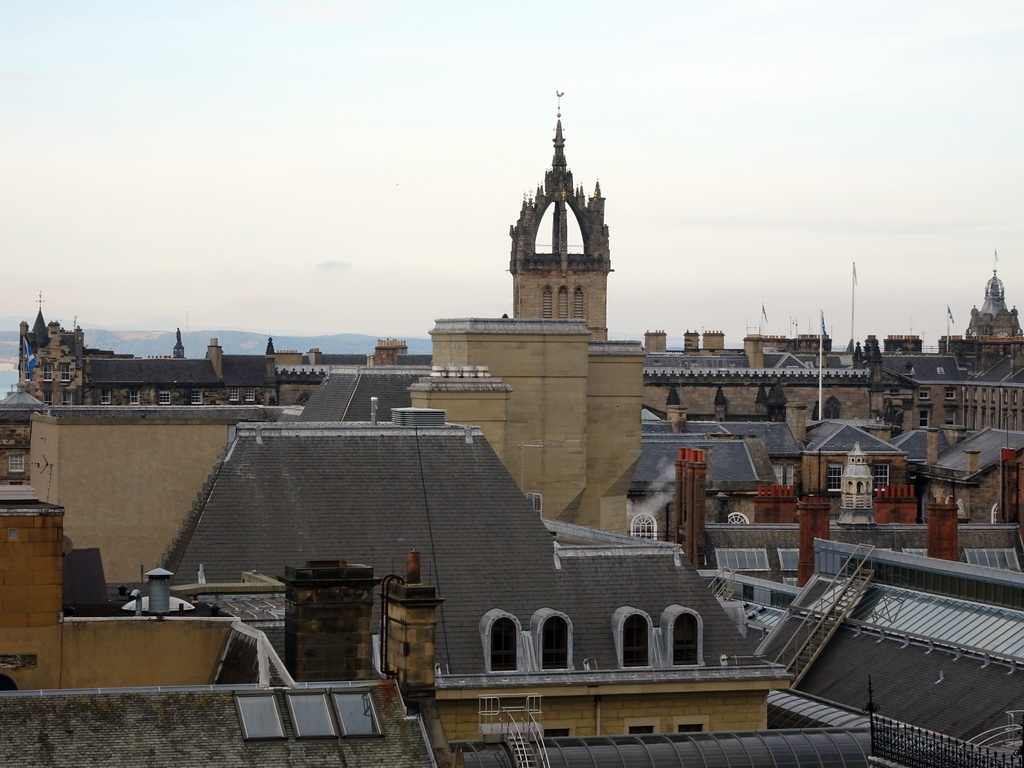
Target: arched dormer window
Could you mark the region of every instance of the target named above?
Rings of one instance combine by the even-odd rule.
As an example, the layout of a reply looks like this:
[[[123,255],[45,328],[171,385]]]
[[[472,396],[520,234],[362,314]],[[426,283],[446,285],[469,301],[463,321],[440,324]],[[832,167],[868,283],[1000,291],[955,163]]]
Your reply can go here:
[[[542,319],[552,319],[552,290],[550,286],[545,286],[542,295]]]
[[[573,317],[577,319],[584,319],[584,293],[582,287],[576,287],[573,298]]]
[[[650,617],[646,613],[627,606],[616,609],[612,618],[612,627],[619,667],[646,667],[651,665],[652,651],[651,643],[653,634]]]
[[[703,664],[703,623],[699,614],[691,609],[675,604],[665,609],[661,616],[662,639],[664,644],[665,659],[674,666]]]
[[[564,285],[558,289],[558,319],[568,319],[568,290]]]
[[[630,535],[642,538],[653,539],[657,539],[657,524],[654,518],[650,515],[645,513],[635,515],[630,523]]]
[[[573,669],[572,649],[573,639],[572,624],[567,615],[549,608],[542,608],[535,613],[531,619],[531,636],[535,645],[536,655],[541,669]]]
[[[480,623],[481,637],[488,672],[515,671],[519,668],[519,644],[520,628],[518,620],[515,616],[499,609],[492,609],[483,616]]]

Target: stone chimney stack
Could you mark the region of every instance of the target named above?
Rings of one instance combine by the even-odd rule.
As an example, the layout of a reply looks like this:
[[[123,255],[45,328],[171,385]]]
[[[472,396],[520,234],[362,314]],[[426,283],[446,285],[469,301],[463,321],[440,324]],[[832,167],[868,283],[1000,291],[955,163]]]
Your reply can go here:
[[[725,347],[725,334],[721,331],[716,330],[714,331],[705,331],[703,335],[703,349],[710,353],[715,353],[723,351]]]
[[[686,432],[687,410],[686,406],[679,404],[666,406],[667,414],[667,418],[670,423],[674,433]]]
[[[665,331],[661,330],[645,331],[645,352],[648,354],[663,353],[667,351],[667,335]]]
[[[980,451],[976,450],[968,450],[964,452],[965,471],[969,475],[977,472],[979,468],[979,459]]]
[[[764,368],[764,336],[753,334],[744,338],[744,351],[747,357],[748,363],[748,367],[757,369]]]
[[[381,580],[373,576],[373,568],[365,565],[349,565],[343,561],[311,561],[301,568],[286,567],[282,580],[285,585],[285,665],[297,682],[372,679],[375,673],[372,652],[372,613],[376,588]]]
[[[684,353],[695,353],[699,351],[699,342],[700,334],[695,331],[691,331],[687,330],[684,334]]]
[[[806,431],[806,406],[797,404],[786,404],[786,421],[794,435],[795,438],[801,442],[806,442],[807,438]]]
[[[942,500],[935,498],[927,507],[927,556],[952,561],[958,561],[958,509],[951,496]]]
[[[937,465],[939,452],[938,449],[938,430],[934,428],[927,428],[926,433],[927,449],[926,460],[928,465]]]
[[[407,580],[404,584],[399,579],[389,580],[386,585],[387,604],[386,667],[396,678],[404,696],[413,699],[433,696],[436,653],[435,637],[438,606],[444,601],[437,596],[435,586],[420,583],[419,553],[410,553]]]
[[[830,503],[827,497],[806,497],[798,504],[799,526],[799,548],[797,585],[803,587],[815,572],[814,545],[814,539],[828,540],[830,536],[830,516],[831,510]]]
[[[217,338],[211,338],[207,350],[206,359],[210,360],[216,377],[218,381],[223,381],[223,352],[222,348],[219,344]]]
[[[389,338],[384,339],[378,339],[373,358],[373,366],[394,366],[398,364],[398,356],[407,354],[408,348],[406,341]]]

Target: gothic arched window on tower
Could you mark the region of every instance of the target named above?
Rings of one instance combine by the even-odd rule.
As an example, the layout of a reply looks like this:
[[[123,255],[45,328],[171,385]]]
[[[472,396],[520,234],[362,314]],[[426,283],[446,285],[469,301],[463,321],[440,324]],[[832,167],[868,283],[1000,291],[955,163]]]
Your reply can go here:
[[[584,319],[584,295],[582,287],[577,287],[574,292],[573,317],[579,319]]]
[[[559,288],[558,295],[558,319],[568,319],[568,292],[567,287],[563,286]]]
[[[542,300],[542,319],[552,319],[552,291],[549,285],[543,289]]]
[[[825,401],[824,412],[824,419],[837,419],[841,418],[841,406],[839,400],[833,396],[831,396]]]

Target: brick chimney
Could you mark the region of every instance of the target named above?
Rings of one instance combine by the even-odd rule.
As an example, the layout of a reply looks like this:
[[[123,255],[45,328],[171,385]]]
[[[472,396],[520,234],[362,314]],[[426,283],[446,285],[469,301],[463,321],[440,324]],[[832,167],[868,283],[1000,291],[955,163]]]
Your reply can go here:
[[[935,558],[958,561],[958,512],[957,507],[951,496],[941,500],[937,498],[933,499],[927,506],[927,556]]]
[[[301,568],[286,567],[282,580],[285,585],[285,665],[296,681],[366,680],[375,677],[371,639],[373,632],[371,620],[375,590],[381,579],[374,577],[372,567],[364,565],[349,565],[343,561],[311,561]]]
[[[815,572],[814,543],[815,538],[826,540],[830,539],[830,520],[831,506],[827,497],[805,497],[798,503],[799,527],[799,547],[797,585],[803,587]]]
[[[704,565],[705,542],[704,531],[704,512],[707,465],[704,461],[703,451],[689,448],[678,448],[678,458],[675,464],[676,474],[675,501],[675,519],[677,523],[677,542],[682,544],[684,553],[695,567],[700,568]]]
[[[398,356],[407,354],[408,348],[406,341],[390,338],[379,339],[375,348],[372,365],[377,366],[394,366],[398,364]]]
[[[386,585],[387,609],[387,644],[386,667],[396,678],[404,695],[408,698],[416,698],[433,695],[435,676],[435,633],[437,620],[436,612],[443,599],[437,596],[435,586],[419,583],[419,553],[410,553],[409,573],[405,584],[397,579],[388,581]]]
[[[1014,449],[1003,448],[1000,455],[1001,467],[1001,478],[1002,490],[1000,500],[1000,509],[999,522],[1010,523],[1020,523],[1019,507],[1020,467]]]

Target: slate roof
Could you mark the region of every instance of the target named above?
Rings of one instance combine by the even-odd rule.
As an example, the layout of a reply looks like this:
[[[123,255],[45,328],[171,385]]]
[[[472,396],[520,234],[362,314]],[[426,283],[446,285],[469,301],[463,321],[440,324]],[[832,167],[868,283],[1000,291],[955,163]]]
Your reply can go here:
[[[851,424],[840,421],[825,421],[808,428],[808,441],[806,453],[849,453],[857,443],[865,454],[902,454],[901,450],[886,442]]]
[[[914,462],[927,462],[927,431],[922,429],[915,429],[897,436],[892,440],[892,445],[907,454],[908,460]],[[937,439],[938,450],[940,455],[950,448],[950,444],[943,430],[938,430]]]
[[[382,366],[376,367],[334,368],[328,377],[311,395],[297,421],[369,421],[371,416],[371,397],[378,397],[378,421],[390,421],[392,408],[410,407],[412,400],[407,388],[430,373],[430,369],[425,367]]]
[[[775,482],[775,475],[769,458],[762,444],[758,441],[740,439],[707,439],[704,435],[683,434],[655,434],[643,433],[641,445],[641,455],[634,473],[632,483],[668,483],[674,480],[674,464],[680,447],[696,448],[705,451],[705,460],[708,465],[707,486],[713,489],[727,489],[740,490],[748,488],[756,488],[758,484]]]
[[[1024,447],[1024,432],[987,428],[968,437],[939,455],[937,465],[949,469],[962,472],[966,471],[966,462],[965,451],[979,451],[978,461],[979,471],[998,463],[1002,448],[1010,448],[1019,453]]]
[[[191,384],[201,386],[216,386],[220,384],[210,361],[205,359],[141,358],[115,358],[109,359],[97,358],[90,361],[92,382],[96,385],[111,384]]]
[[[202,563],[209,582],[235,580],[244,569],[279,576],[287,566],[313,559],[340,559],[373,566],[378,576],[404,572],[407,552],[414,548],[421,552],[423,581],[434,584],[445,601],[439,611],[437,661],[451,675],[481,674],[485,669],[479,624],[486,611],[496,607],[515,615],[525,630],[537,609],[549,608],[564,612],[572,621],[577,675],[586,657],[601,671],[617,668],[611,628],[612,614],[619,607],[629,605],[649,612],[657,625],[662,610],[676,603],[696,609],[703,616],[705,658],[749,654],[751,649],[677,547],[623,548],[610,545],[584,548],[586,556],[572,558],[573,547],[560,547],[557,568],[555,541],[477,428],[459,427],[401,428],[390,425],[240,425],[192,536],[168,559],[181,561],[176,570],[188,581]]]
[[[789,424],[785,422],[692,422],[694,432],[702,424],[710,426],[715,425],[722,430],[731,434],[755,437],[762,441],[768,453],[772,455],[798,455],[803,453],[804,445],[795,436]],[[691,431],[691,422],[687,422],[687,431]]]
[[[267,357],[262,355],[223,355],[222,362],[223,383],[228,386],[263,386],[267,379]]]
[[[952,383],[965,381],[970,373],[967,369],[960,367],[953,355],[918,354],[905,354],[891,353],[882,355],[882,365],[883,369],[895,374],[908,377],[917,382],[939,383],[944,382]]]
[[[192,768],[286,765],[298,768],[382,765],[428,767],[432,765],[418,720],[407,717],[391,681],[367,684],[380,719],[383,737],[296,739],[283,691],[274,694],[283,717],[286,739],[244,741],[235,702],[236,694],[248,692],[249,688],[214,686],[191,689],[122,689],[115,692],[71,691],[0,693],[0,764],[22,768],[108,766],[123,768],[151,768],[156,765]]]

